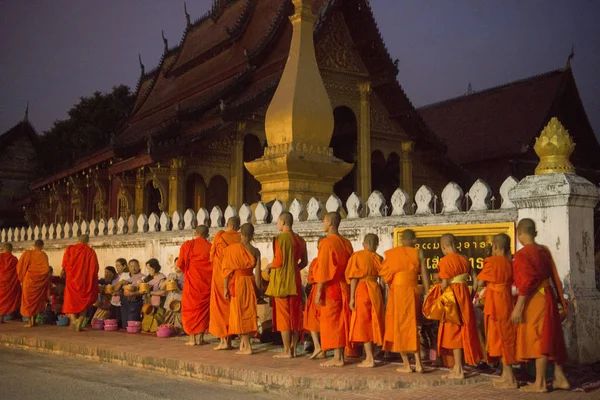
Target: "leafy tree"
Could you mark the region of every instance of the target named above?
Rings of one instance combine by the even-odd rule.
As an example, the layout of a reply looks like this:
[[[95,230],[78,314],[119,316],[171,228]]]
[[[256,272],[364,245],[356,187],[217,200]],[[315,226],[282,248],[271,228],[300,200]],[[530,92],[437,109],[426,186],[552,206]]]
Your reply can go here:
[[[117,134],[127,120],[135,102],[135,95],[130,90],[128,86],[120,85],[114,87],[111,93],[94,92],[91,97],[81,97],[80,101],[68,113],[69,119],[56,121],[51,129],[45,132],[40,139],[40,144],[38,177],[43,177],[51,174],[73,165],[76,159],[98,150],[110,143],[112,135]]]

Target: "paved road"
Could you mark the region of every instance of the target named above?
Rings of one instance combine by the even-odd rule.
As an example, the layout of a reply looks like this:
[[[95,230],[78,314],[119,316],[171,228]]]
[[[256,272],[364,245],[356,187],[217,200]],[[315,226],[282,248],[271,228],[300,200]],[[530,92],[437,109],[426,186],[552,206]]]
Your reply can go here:
[[[246,392],[215,384],[211,384],[184,378],[172,377],[153,372],[104,363],[10,349],[0,347],[0,399],[5,400],[82,400],[130,399],[141,400],[180,400],[213,399],[226,400],[249,399],[276,399],[276,396],[264,393]]]

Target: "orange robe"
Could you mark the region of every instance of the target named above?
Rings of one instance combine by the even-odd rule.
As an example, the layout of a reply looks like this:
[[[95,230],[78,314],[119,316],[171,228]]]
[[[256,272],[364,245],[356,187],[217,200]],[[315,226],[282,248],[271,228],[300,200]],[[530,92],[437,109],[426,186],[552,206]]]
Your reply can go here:
[[[515,253],[513,263],[513,277],[520,296],[527,296],[523,312],[522,323],[517,326],[516,353],[516,359],[521,360],[537,359],[545,355],[560,365],[566,362],[567,356],[557,303],[557,297],[550,283],[552,278],[556,279],[557,284],[561,285],[557,275],[553,260],[549,250],[544,247],[536,245],[528,245]],[[560,299],[562,295],[562,285],[558,290]]]
[[[317,285],[315,282],[316,269],[318,268],[318,259],[316,258],[310,263],[308,271],[307,282],[312,285],[310,293],[307,297],[306,306],[304,313],[304,329],[309,331],[316,332],[320,332],[320,307],[315,302],[315,298],[317,290]]]
[[[224,251],[223,266],[223,277],[231,277],[229,284],[229,291],[231,295],[228,334],[232,335],[249,334],[258,331],[257,318],[257,300],[255,288],[254,268],[257,260],[243,244],[239,243],[230,246]]]
[[[438,350],[442,355],[442,349],[450,350],[453,349],[463,349],[465,363],[471,365],[477,365],[483,357],[482,351],[477,329],[475,313],[469,289],[467,283],[456,282],[452,283],[453,278],[463,279],[466,282],[471,269],[468,260],[459,254],[454,253],[443,257],[438,265],[440,279],[447,279],[451,282],[449,285],[453,292],[460,312],[462,325],[458,325],[448,322],[440,322],[438,337]]]
[[[303,317],[302,284],[300,272],[298,264],[303,258],[305,250],[305,243],[300,236],[294,234],[292,237],[292,245],[291,254],[283,254],[277,238],[273,240],[274,254],[274,259],[271,266],[275,270],[280,269],[289,262],[293,263],[295,294],[282,297],[274,297],[272,317],[274,330],[279,332],[286,331],[300,332],[303,328]],[[290,235],[285,232],[280,235]],[[290,256],[294,259],[288,260]],[[276,271],[271,272],[272,276]],[[274,281],[271,278],[270,283]],[[269,294],[269,288],[266,293]]]
[[[8,315],[18,309],[21,298],[21,286],[18,279],[17,268],[18,259],[11,253],[7,252],[2,252],[0,255],[0,315]]]
[[[518,363],[515,357],[516,331],[511,319],[513,304],[512,288],[513,274],[511,261],[506,256],[494,256],[485,259],[483,269],[478,276],[478,280],[487,281],[486,288],[483,296],[485,300],[484,309],[484,319],[486,343],[486,351],[489,359],[502,358],[505,363],[509,365]]]
[[[49,297],[50,285],[49,264],[47,255],[42,250],[27,250],[22,253],[17,265],[17,274],[22,286],[22,294],[20,311],[21,315],[29,317],[35,316],[45,309]]]
[[[232,230],[220,231],[216,233],[210,252],[210,260],[213,265],[213,270],[211,284],[210,309],[209,333],[219,338],[224,338],[228,336],[228,331],[230,307],[230,301],[224,298],[224,280],[222,260],[225,249],[230,245],[239,243],[241,239],[240,233]]]
[[[207,331],[209,324],[209,318],[212,272],[212,266],[210,259],[211,244],[204,238],[199,237],[185,242],[180,249],[177,265],[185,275],[182,297],[182,323],[184,331],[189,335],[193,335],[203,333]]]
[[[63,259],[62,267],[65,271],[66,277],[66,282],[62,312],[66,314],[77,314],[83,311],[97,301],[98,297],[98,278],[99,266],[97,257],[95,251],[87,245],[82,243],[78,243],[74,245],[67,246]]]
[[[421,294],[418,288],[418,275],[420,271],[420,264],[418,250],[411,247],[397,247],[385,252],[380,274],[389,286],[388,297],[385,318],[386,327],[383,346],[383,350],[399,353],[403,352],[412,353],[419,351],[419,340],[418,327],[421,311]]]
[[[323,351],[346,347],[349,343],[348,338],[350,326],[351,312],[349,306],[349,288],[345,280],[345,272],[348,261],[353,251],[351,243],[346,239],[338,235],[329,235],[320,242],[318,254],[318,267],[315,278],[316,282],[324,285],[323,293],[324,299],[321,308],[320,322],[321,334],[321,343]]]
[[[381,259],[378,254],[366,250],[362,250],[353,254],[349,259],[345,274],[347,283],[350,284],[352,279],[358,279],[355,294],[355,308],[351,316],[349,335],[349,341],[358,343],[371,342],[377,345],[383,345],[384,321],[384,314],[383,299],[380,286],[377,281],[381,267]]]

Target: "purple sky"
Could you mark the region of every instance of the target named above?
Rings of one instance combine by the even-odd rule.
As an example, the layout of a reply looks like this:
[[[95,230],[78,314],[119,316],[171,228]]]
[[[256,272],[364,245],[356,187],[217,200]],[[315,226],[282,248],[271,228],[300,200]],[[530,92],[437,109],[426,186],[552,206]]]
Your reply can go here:
[[[586,0],[514,0],[492,1],[470,0],[370,0],[382,34],[393,58],[399,58],[399,80],[414,104],[419,106],[464,94],[470,81],[475,91],[563,67],[571,48],[575,44],[575,58],[572,64],[577,84],[587,112],[596,134],[600,136],[600,26],[597,19],[600,14],[600,1]],[[111,0],[101,1],[79,0],[28,1],[6,0],[0,3],[0,29],[2,62],[0,66],[0,133],[22,120],[26,102],[30,101],[29,117],[40,133],[50,127],[54,120],[66,118],[66,112],[80,97],[89,95],[96,90],[107,91],[113,86],[122,83],[134,88],[139,76],[137,54],[141,53],[147,71],[155,67],[163,50],[161,34],[163,28],[171,46],[179,42],[184,27],[183,0]],[[188,0],[188,9],[193,21],[209,9],[212,0]]]

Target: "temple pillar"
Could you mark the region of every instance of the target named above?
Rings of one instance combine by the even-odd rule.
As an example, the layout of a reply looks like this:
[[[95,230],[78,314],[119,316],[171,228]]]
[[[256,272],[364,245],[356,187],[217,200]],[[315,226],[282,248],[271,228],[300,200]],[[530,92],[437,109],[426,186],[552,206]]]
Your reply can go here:
[[[176,211],[183,214],[184,210],[184,200],[185,190],[184,171],[185,161],[181,156],[176,158],[172,159],[169,171],[169,193],[168,210],[170,216]]]
[[[243,152],[244,138],[244,132],[246,128],[246,122],[239,122],[237,128],[237,132],[232,135],[231,160],[231,165],[230,180],[228,198],[228,203],[238,208],[243,204],[243,182],[244,162],[243,158],[244,156]]]
[[[144,167],[139,167],[136,172],[135,197],[135,203],[134,212],[136,216],[144,213],[144,196],[145,180]]]
[[[330,144],[334,127],[333,110],[318,67],[315,55],[313,30],[316,16],[312,13],[312,0],[292,0],[295,10],[290,19],[293,29],[289,54],[281,79],[266,114],[265,125],[267,144],[263,157],[251,162],[245,163],[246,168],[261,184],[261,196],[263,203],[277,199],[288,205],[295,198],[305,203],[313,196],[324,201],[333,193],[333,186],[352,170],[352,165],[334,157]]]
[[[366,201],[371,193],[371,139],[370,130],[371,108],[370,100],[371,90],[371,86],[369,82],[364,82],[359,84],[360,98],[360,120],[358,126],[358,150],[359,154],[358,161],[358,193],[361,198]]]
[[[600,361],[600,341],[596,340],[600,332],[600,295],[595,286],[593,212],[599,198],[598,188],[592,183],[577,175],[569,159],[574,146],[568,133],[556,118],[553,118],[536,141],[534,148],[540,159],[540,163],[536,169],[536,175],[524,177],[508,194],[518,210],[518,219],[529,218],[535,222],[537,233],[536,241],[548,247],[552,253],[568,304],[568,318],[563,324],[563,329],[570,363],[591,363]]]
[[[401,179],[401,186],[411,197],[414,195],[413,180],[413,156],[415,143],[412,141],[403,141],[401,144],[401,163],[400,161],[401,169],[400,173]]]

